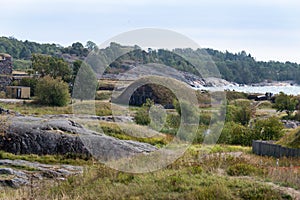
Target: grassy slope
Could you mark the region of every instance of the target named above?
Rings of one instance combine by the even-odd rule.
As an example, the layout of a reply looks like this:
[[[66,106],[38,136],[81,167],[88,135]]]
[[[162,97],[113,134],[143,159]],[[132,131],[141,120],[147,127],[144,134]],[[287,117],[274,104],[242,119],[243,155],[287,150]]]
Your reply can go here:
[[[3,108],[15,111],[25,115],[50,115],[69,114],[73,114],[75,108],[79,112],[83,114],[88,114],[102,116],[112,115],[111,106],[109,102],[95,101],[85,101],[81,102],[79,101],[64,107],[46,106],[40,105],[33,103],[0,103],[0,107]]]
[[[287,147],[294,148],[299,148],[300,150],[300,128],[299,128],[295,130],[293,130],[289,133],[284,136],[284,137],[277,143],[280,144]]]

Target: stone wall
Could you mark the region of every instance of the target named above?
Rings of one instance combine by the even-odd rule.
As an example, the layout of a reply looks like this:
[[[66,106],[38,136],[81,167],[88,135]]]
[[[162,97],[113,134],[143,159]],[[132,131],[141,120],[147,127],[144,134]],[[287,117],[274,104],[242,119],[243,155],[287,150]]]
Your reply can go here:
[[[12,64],[12,60],[11,56],[10,56],[6,54],[0,54],[0,91],[4,91],[6,88],[6,86],[10,85],[11,81],[12,81],[11,76],[13,68]]]

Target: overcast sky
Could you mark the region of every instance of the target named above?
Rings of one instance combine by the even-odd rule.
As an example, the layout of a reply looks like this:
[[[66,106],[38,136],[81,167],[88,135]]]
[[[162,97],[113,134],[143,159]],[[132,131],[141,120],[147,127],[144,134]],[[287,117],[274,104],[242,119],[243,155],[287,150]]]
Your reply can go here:
[[[244,50],[259,60],[293,61],[300,63],[300,2],[289,0],[253,0],[249,1],[231,0],[184,0],[178,1],[170,0],[56,0],[0,0],[0,19],[1,25],[0,36],[13,36],[17,39],[35,41],[45,43],[54,43],[68,46],[77,41],[85,44],[89,39],[99,44],[120,33],[141,28],[160,28],[172,30],[185,35],[198,43],[201,47],[212,48],[223,51],[228,50],[232,52],[237,52]]]

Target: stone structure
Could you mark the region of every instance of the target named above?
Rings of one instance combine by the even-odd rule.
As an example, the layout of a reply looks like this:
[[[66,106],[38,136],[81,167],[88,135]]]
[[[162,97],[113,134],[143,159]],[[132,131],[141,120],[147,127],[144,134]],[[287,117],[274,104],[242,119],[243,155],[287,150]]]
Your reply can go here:
[[[146,99],[150,99],[154,101],[154,103],[163,105],[164,107],[169,108],[174,108],[172,104],[174,99],[176,98],[172,91],[165,87],[160,85],[155,84],[151,84],[139,85],[139,81],[136,81],[127,88],[116,98],[112,98],[112,102],[122,104],[128,105],[127,104],[136,106],[140,106],[144,104],[146,101]]]
[[[6,86],[10,85],[10,84],[12,80],[11,78],[12,74],[12,57],[10,55],[6,54],[0,53],[0,91],[5,91],[6,87]]]

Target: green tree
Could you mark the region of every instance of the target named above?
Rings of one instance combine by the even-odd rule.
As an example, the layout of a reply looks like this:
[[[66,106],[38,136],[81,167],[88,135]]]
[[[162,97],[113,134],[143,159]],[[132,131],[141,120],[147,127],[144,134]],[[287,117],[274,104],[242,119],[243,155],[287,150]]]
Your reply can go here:
[[[90,66],[84,62],[80,61],[75,61],[73,65],[73,80],[74,84],[73,89],[73,98],[83,100],[91,100],[95,99],[95,95],[97,88],[98,83],[97,78],[94,72]]]
[[[87,41],[87,42],[85,46],[89,51],[96,50],[98,50],[98,48],[96,44],[97,43],[95,43],[91,41]]]
[[[277,112],[280,112],[285,111],[287,114],[289,119],[290,117],[291,119],[291,115],[295,110],[298,103],[298,100],[291,95],[284,94],[283,92],[279,92],[281,93],[276,97],[275,101],[275,105],[274,106],[277,110]]]
[[[38,54],[33,54],[32,57],[32,66],[33,70],[40,74],[42,78],[43,77],[48,75],[55,79],[56,78],[61,77],[64,81],[69,82],[71,78],[71,70],[68,63],[63,60],[64,59],[56,58],[51,56]]]
[[[33,78],[24,78],[20,81],[19,85],[22,86],[30,87],[30,92],[31,94],[29,95],[34,96],[35,94],[35,90],[38,80],[39,79]]]
[[[31,52],[28,48],[24,47],[23,47],[20,53],[19,57],[22,58],[26,59],[30,59],[31,55]]]
[[[72,80],[74,81],[81,66],[83,62],[84,61],[78,60],[77,60],[73,62],[72,71]]]
[[[68,84],[59,78],[55,79],[49,76],[45,76],[45,77],[39,79],[37,83],[35,92],[37,99],[38,103],[46,105],[55,106],[63,106],[67,105],[70,101],[70,97]]]

